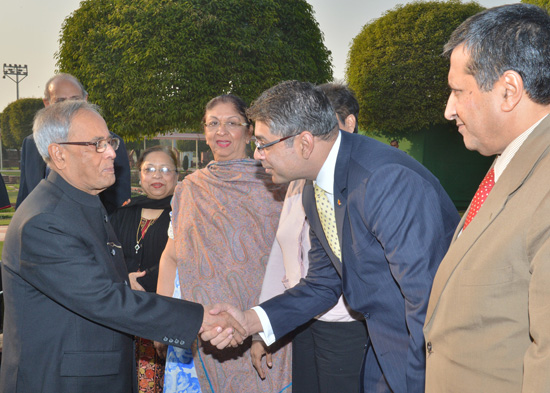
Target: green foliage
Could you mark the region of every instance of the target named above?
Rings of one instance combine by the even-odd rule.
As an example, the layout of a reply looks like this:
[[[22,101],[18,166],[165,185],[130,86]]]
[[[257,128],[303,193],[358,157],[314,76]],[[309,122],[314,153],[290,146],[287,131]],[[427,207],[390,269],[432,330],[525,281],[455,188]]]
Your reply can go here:
[[[44,107],[42,99],[32,98],[23,98],[15,101],[9,104],[4,110],[0,119],[0,127],[2,131],[2,139],[3,147],[7,149],[20,149],[24,138],[32,133],[33,122],[35,113]]]
[[[129,139],[175,129],[193,131],[198,130],[205,104],[213,97],[223,93],[231,92],[240,96],[246,101],[251,101],[267,88],[283,80],[294,79],[322,83],[332,79],[331,56],[323,43],[323,38],[310,5],[304,0],[87,0],[63,23],[59,51],[56,55],[60,71],[71,73],[81,80],[88,91],[92,102],[100,105],[111,130]]]
[[[550,13],[550,0],[521,0],[522,3],[532,4],[540,7],[544,9],[548,12]]]
[[[442,49],[454,29],[467,18],[484,9],[478,4],[473,2],[464,4],[456,0],[446,1],[416,2],[394,8],[378,19],[364,26],[361,32],[354,38],[348,57],[346,74],[349,85],[356,93],[360,106],[359,128],[378,135],[400,138],[434,125],[447,123],[443,115],[448,94],[447,77],[449,62],[441,56]]]

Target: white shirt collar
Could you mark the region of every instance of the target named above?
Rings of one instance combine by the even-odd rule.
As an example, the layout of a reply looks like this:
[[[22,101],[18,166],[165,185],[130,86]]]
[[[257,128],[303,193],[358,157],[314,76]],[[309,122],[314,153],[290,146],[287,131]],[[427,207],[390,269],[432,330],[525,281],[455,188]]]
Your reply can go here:
[[[494,168],[495,176],[495,184],[522,145],[532,132],[544,119],[548,115],[546,115],[534,124],[527,130],[513,140],[505,149],[501,155],[497,157]]]
[[[327,193],[332,195],[334,192],[334,180],[335,168],[341,141],[341,131],[339,131],[338,136],[327,157],[322,167],[317,176],[315,183]]]

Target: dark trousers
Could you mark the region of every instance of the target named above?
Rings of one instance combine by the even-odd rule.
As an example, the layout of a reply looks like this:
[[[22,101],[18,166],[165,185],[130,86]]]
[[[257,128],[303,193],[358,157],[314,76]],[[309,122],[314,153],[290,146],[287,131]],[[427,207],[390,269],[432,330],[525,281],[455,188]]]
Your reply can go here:
[[[292,373],[292,393],[358,393],[360,389],[361,370],[367,338],[367,332],[365,323],[360,321],[346,322],[328,322],[313,320],[298,329],[292,342],[293,346]]]

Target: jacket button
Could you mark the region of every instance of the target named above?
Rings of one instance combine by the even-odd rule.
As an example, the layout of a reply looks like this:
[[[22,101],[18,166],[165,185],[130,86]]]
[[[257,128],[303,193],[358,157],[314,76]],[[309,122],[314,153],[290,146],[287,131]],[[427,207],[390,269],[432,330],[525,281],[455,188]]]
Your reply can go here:
[[[370,319],[370,313],[365,313],[364,315],[365,319]]]
[[[430,353],[432,353],[432,344],[430,341],[426,343],[427,352]]]
[[[111,253],[114,257],[116,254],[116,253],[115,249],[111,249]]]
[[[108,221],[108,216],[106,215],[104,215],[104,222],[107,223]]]

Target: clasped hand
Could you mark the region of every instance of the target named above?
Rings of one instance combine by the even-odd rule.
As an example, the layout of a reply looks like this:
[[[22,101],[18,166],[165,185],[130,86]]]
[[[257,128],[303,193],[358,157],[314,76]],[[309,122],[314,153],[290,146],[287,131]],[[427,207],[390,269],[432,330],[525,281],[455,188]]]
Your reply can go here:
[[[244,314],[239,310],[228,304],[221,303],[213,306],[204,306],[204,311],[203,322],[199,333],[203,341],[208,341],[219,349],[229,346],[235,347],[243,343],[248,335],[247,330],[243,326],[245,323]]]

